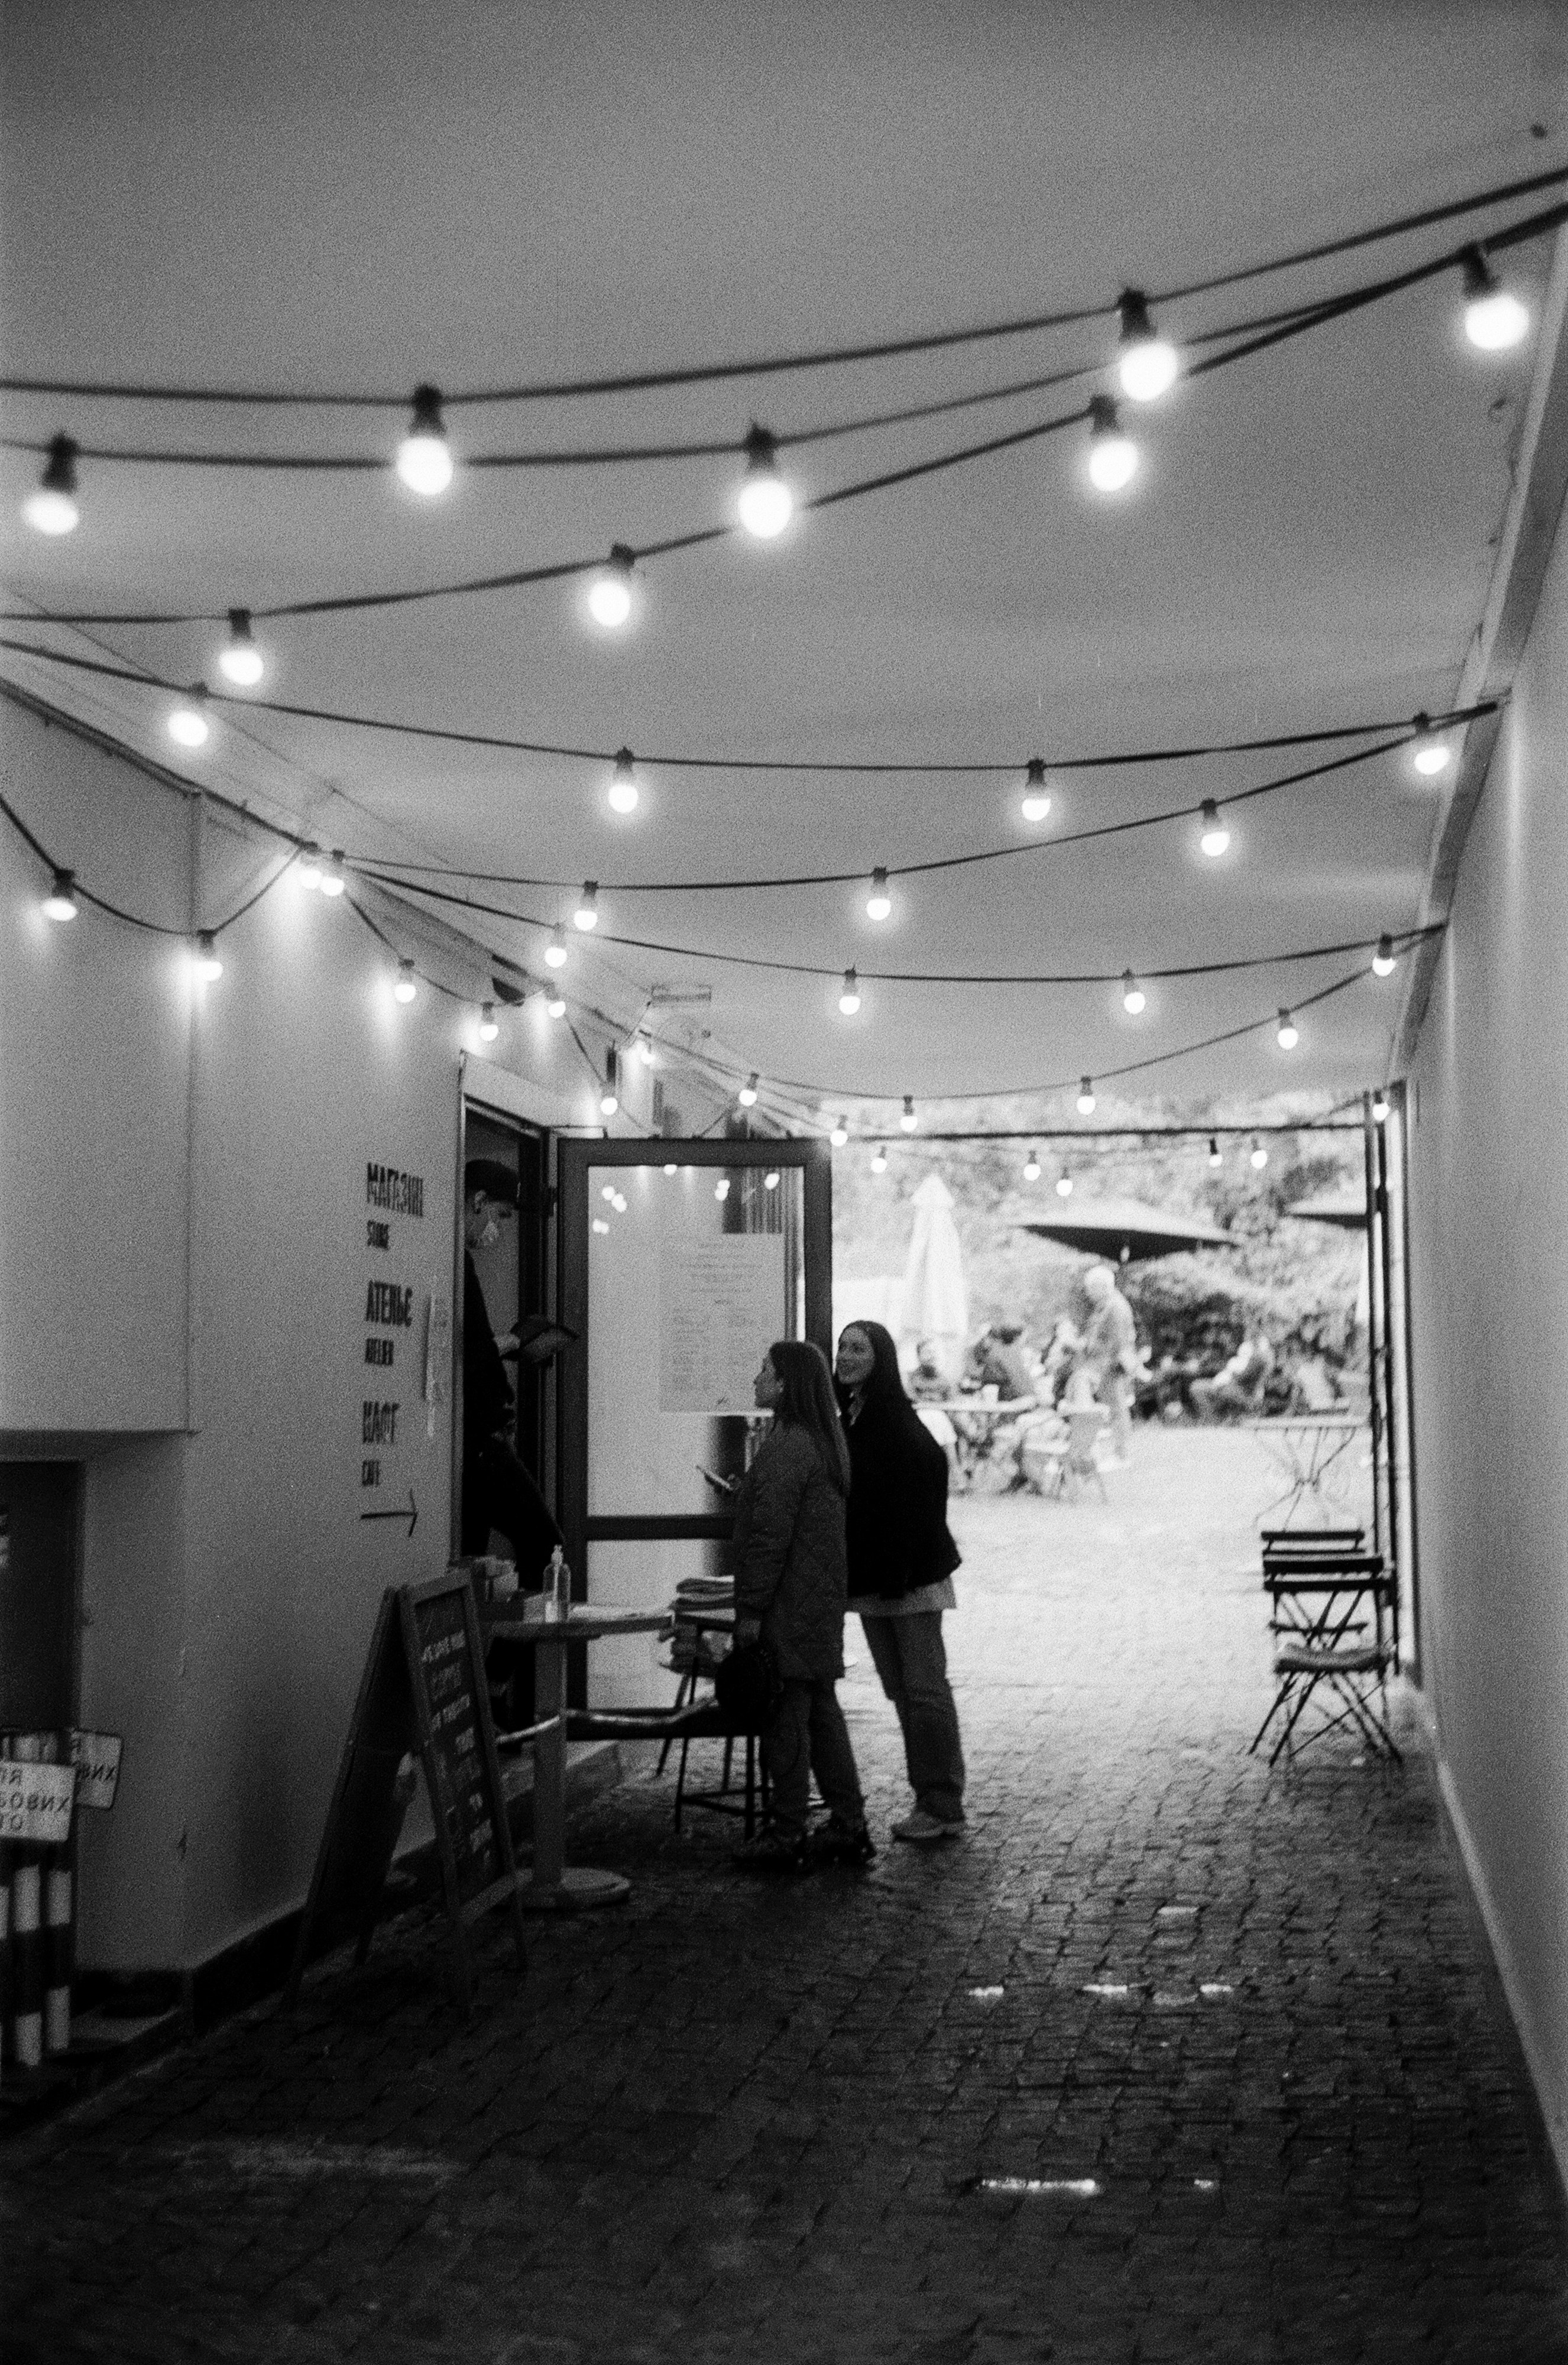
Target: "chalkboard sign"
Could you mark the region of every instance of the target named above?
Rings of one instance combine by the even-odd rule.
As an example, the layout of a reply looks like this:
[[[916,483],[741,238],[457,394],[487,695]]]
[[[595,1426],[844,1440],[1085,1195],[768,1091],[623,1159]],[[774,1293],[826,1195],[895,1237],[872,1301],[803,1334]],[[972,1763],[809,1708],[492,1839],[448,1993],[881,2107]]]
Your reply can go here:
[[[517,1879],[484,1669],[484,1648],[468,1578],[450,1575],[422,1584],[387,1589],[381,1604],[299,1930],[285,2001],[292,2009],[310,1956],[355,1933],[359,1964],[368,1952],[392,1855],[413,1790],[412,1760],[422,1764],[431,1803],[437,1854],[453,1941],[456,1987],[466,2012],[472,2001],[472,1976],[465,1934],[470,1922],[502,1900],[510,1899],[520,1970],[526,1963]]]

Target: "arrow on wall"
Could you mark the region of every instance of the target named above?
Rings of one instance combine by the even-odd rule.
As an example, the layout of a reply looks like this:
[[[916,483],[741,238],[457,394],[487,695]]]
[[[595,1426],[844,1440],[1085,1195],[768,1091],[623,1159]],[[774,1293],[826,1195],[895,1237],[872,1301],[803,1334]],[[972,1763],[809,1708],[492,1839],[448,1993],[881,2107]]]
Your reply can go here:
[[[417,1524],[417,1507],[412,1487],[410,1487],[408,1508],[382,1509],[365,1511],[360,1515],[362,1522],[407,1519],[409,1522],[408,1534],[410,1538]]]

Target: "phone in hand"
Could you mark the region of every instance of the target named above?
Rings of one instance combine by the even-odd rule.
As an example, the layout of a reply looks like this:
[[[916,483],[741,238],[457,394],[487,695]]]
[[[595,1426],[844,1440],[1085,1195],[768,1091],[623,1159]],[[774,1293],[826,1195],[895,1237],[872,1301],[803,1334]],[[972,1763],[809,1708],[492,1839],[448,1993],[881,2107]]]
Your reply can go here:
[[[722,1476],[700,1462],[695,1466],[711,1486],[727,1497],[733,1496],[738,1490],[739,1483],[736,1479]]]

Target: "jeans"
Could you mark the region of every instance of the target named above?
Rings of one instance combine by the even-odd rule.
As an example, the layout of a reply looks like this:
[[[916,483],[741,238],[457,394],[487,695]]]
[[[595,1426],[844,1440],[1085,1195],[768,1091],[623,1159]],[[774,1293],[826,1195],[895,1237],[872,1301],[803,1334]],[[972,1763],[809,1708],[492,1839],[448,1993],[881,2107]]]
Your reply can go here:
[[[852,1747],[833,1680],[784,1679],[781,1696],[763,1734],[764,1759],[771,1786],[773,1820],[783,1837],[792,1840],[804,1834],[812,1777],[813,1773],[823,1799],[838,1821],[854,1831],[865,1827],[865,1808]]]
[[[918,1809],[945,1822],[962,1821],[965,1771],[957,1710],[947,1679],[939,1609],[895,1617],[862,1613],[863,1629],[883,1688],[895,1709],[903,1736],[907,1772]]]

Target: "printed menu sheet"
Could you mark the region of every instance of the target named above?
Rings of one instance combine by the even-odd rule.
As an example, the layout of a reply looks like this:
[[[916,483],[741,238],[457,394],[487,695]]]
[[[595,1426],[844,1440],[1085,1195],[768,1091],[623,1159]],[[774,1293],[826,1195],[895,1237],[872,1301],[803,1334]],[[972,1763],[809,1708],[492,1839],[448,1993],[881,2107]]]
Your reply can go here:
[[[666,1243],[661,1252],[659,1277],[659,1400],[662,1412],[720,1415],[749,1411],[754,1404],[753,1382],[767,1346],[785,1330],[785,1242],[782,1235],[734,1235],[705,1241]]]

